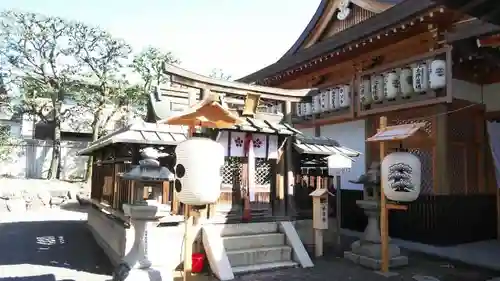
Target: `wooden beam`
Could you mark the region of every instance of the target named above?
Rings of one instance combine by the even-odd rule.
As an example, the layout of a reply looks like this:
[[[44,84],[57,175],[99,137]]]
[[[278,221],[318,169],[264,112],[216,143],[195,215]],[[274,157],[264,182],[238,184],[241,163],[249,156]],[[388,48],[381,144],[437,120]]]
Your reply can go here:
[[[436,115],[433,122],[433,133],[435,140],[436,144],[433,155],[433,163],[434,189],[437,193],[442,194],[449,194],[451,193],[449,181],[450,174],[448,168],[448,115],[446,114],[448,107],[442,104],[436,106]]]
[[[164,63],[163,66],[163,71],[166,75],[170,75],[172,82],[194,88],[211,90],[216,92],[229,93],[242,96],[246,96],[249,92],[261,96],[261,97],[276,100],[291,100],[296,101],[309,93],[312,89],[291,90],[269,87],[248,84],[239,82],[235,82],[216,79],[201,75],[175,66]]]

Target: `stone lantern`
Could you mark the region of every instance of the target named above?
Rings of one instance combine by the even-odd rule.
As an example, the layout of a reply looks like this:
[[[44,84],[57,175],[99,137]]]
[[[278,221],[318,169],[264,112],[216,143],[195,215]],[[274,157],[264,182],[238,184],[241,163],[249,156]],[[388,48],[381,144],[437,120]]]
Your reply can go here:
[[[130,218],[131,225],[134,229],[135,240],[130,250],[125,256],[115,270],[113,274],[113,281],[136,280],[150,280],[151,271],[155,271],[151,267],[152,263],[148,258],[148,224],[157,221],[162,217],[168,215],[168,210],[162,209],[158,203],[144,200],[140,197],[131,204],[123,204],[123,210],[125,215]],[[160,166],[158,158],[170,156],[166,153],[161,153],[152,147],[148,147],[141,150],[141,154],[142,160],[128,172],[122,175],[123,179],[150,183],[168,181],[173,179],[173,175],[168,168]],[[162,280],[168,280],[171,276],[171,272],[156,272],[156,275],[160,274]],[[136,194],[143,194],[143,185],[137,185]]]

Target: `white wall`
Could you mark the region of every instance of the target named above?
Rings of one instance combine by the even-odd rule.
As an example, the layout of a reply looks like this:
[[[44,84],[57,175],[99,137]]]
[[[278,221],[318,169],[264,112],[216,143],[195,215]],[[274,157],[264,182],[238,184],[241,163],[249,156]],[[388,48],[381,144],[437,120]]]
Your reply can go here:
[[[312,128],[308,128],[300,129],[300,130],[303,134],[307,136],[314,137],[315,135],[315,129],[314,127]]]
[[[11,176],[21,178],[46,178],[48,172],[50,168],[50,164],[52,155],[52,142],[40,140],[26,140],[17,142],[11,145],[9,150],[10,154],[5,156],[3,161],[0,161],[0,176]],[[70,180],[81,179],[85,176],[86,164],[88,157],[84,156],[76,156],[77,152],[88,146],[88,142],[78,141],[61,141],[61,179]]]
[[[320,128],[320,135],[334,139],[340,143],[340,145],[353,149],[362,153],[355,161],[350,171],[343,174],[341,178],[342,189],[362,190],[362,185],[353,184],[348,182],[350,180],[356,180],[361,174],[365,173],[365,121],[364,119],[355,121],[332,125],[325,125]]]
[[[453,83],[452,88],[454,98],[461,99],[481,104],[482,103],[486,105],[486,111],[496,111],[500,110],[500,83],[485,85],[482,86],[480,85],[465,81],[456,79],[453,79]]]

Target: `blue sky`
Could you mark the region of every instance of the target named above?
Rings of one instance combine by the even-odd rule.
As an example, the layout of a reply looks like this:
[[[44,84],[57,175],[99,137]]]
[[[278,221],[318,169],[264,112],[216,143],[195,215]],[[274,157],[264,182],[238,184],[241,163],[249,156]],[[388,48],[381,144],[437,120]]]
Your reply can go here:
[[[274,62],[291,47],[311,18],[320,0],[84,0],[78,1],[64,0],[0,0],[0,10],[14,9],[60,16],[103,27],[115,35],[128,41],[136,51],[149,45],[171,51],[181,59],[184,68],[208,75],[213,68],[219,68],[236,78],[243,76]]]

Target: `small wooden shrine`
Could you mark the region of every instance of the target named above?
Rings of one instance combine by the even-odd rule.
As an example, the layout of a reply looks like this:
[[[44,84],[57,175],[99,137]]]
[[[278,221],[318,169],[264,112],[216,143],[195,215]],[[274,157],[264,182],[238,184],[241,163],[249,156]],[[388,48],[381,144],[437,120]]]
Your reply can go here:
[[[79,152],[80,155],[93,156],[91,197],[93,204],[108,211],[123,219],[122,206],[126,203],[132,203],[139,199],[157,200],[161,204],[169,205],[175,213],[177,209],[171,204],[173,191],[168,182],[159,183],[155,182],[139,182],[123,179],[122,175],[130,170],[132,166],[138,164],[143,150],[150,147],[155,148],[165,153],[172,153],[178,143],[187,139],[187,128],[180,126],[158,125],[154,123],[140,122],[120,129],[105,136],[92,143],[85,149]],[[172,168],[169,158],[160,158],[161,166]],[[134,194],[134,190],[138,190],[136,184],[144,184],[144,194]]]
[[[337,137],[355,124],[363,124],[365,137],[375,134],[380,116],[387,116],[389,126],[424,122],[429,138],[405,148],[419,157],[422,164],[422,196],[411,204],[407,212],[391,216],[391,236],[433,244],[453,244],[494,238],[497,223],[494,193],[496,189],[493,165],[484,122],[500,111],[498,93],[500,78],[500,53],[497,40],[491,34],[500,33],[499,27],[484,20],[492,20],[495,9],[483,20],[466,15],[464,11],[484,12],[489,1],[475,1],[468,4],[463,1],[400,0],[396,1],[370,0],[322,0],[315,14],[293,46],[276,62],[239,80],[244,82],[290,89],[316,88],[298,102],[294,103],[291,120],[296,128],[313,130],[315,136]],[[366,143],[362,152],[367,167],[378,157],[378,146]],[[359,195],[353,195],[352,200],[359,200],[362,196],[359,190]],[[449,2],[452,8],[445,7],[439,2]],[[458,217],[462,218],[460,223],[450,224]],[[357,225],[356,230],[362,230],[365,225]],[[422,224],[409,224],[417,219]],[[473,211],[463,212],[464,206]],[[344,203],[353,207],[358,208],[352,203]],[[450,232],[456,233],[452,238]]]

